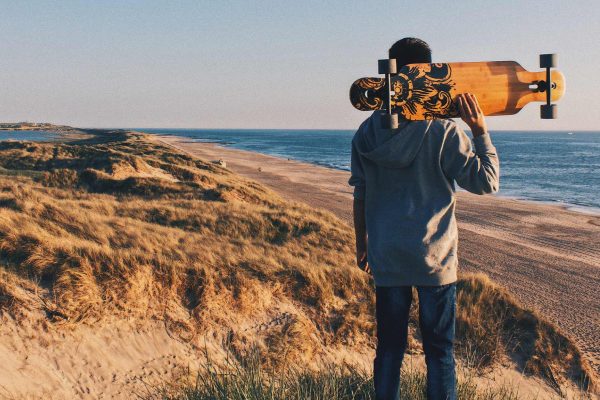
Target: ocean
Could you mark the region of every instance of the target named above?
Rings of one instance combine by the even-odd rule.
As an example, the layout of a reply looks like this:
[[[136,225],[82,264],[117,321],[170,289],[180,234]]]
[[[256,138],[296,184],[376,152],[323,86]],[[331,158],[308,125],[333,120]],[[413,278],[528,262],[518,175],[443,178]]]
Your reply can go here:
[[[499,196],[559,204],[584,212],[600,213],[600,132],[582,131],[491,131],[491,136],[499,154],[501,165],[501,182]],[[186,129],[137,129],[148,133],[183,136],[195,141],[216,143],[220,145],[292,159],[343,170],[350,170],[350,146],[354,130],[232,130]],[[20,132],[0,131],[0,140],[52,140],[56,138],[52,133],[40,131],[24,131]]]
[[[46,141],[55,140],[60,136],[52,132],[40,130],[24,131],[0,130],[0,141],[7,140],[17,140],[40,141]]]
[[[559,203],[571,208],[586,212],[600,213],[600,132],[576,131],[491,131],[492,140],[497,148],[501,164],[501,181],[500,196],[552,203]],[[332,168],[350,170],[350,146],[354,131],[348,130],[216,130],[194,129],[139,129],[143,132],[183,136],[195,141],[216,143],[225,146],[293,159]]]

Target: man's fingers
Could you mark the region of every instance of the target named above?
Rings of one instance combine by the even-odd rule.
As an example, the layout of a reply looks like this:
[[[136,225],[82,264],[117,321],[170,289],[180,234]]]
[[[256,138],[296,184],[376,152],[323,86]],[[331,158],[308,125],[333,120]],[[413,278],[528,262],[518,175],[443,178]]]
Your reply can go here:
[[[370,268],[368,262],[367,253],[365,252],[361,254],[357,254],[357,265],[359,268],[365,272],[370,273]]]
[[[365,262],[362,266],[361,269],[365,272],[370,273],[370,267],[368,263],[369,262]]]
[[[466,97],[463,93],[460,96],[460,102],[462,114],[462,118],[466,123],[470,116],[470,111],[467,104]]]
[[[470,101],[469,94],[466,94],[464,97],[464,101],[465,113],[467,116],[468,117],[473,117],[474,115],[474,109],[472,109],[470,105]]]
[[[464,105],[464,103],[462,95],[458,95],[457,99],[458,109],[459,107],[459,112],[461,119],[466,120],[465,110]]]
[[[468,98],[469,104],[472,110],[477,114],[481,115],[482,113],[478,103],[477,99],[473,94],[469,93],[468,96]]]
[[[470,94],[473,103],[475,107],[475,109],[479,115],[483,116],[483,113],[481,109],[480,105],[476,96],[472,94]]]
[[[366,253],[361,253],[363,254],[357,255],[357,264],[360,269],[363,269],[367,262],[367,258]]]

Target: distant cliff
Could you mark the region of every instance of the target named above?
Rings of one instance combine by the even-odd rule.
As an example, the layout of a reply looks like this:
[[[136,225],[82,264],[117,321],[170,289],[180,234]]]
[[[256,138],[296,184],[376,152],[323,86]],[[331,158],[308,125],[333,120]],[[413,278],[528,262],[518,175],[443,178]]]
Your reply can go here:
[[[64,132],[69,132],[78,131],[77,129],[72,127],[60,125],[55,125],[48,123],[42,123],[20,122],[14,123],[0,123],[0,130],[26,130],[24,131],[37,130],[53,131]]]

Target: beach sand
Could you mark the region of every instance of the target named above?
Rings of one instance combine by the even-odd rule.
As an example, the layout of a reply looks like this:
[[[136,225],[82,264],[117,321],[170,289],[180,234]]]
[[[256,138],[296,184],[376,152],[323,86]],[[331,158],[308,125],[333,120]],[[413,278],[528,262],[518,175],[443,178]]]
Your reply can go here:
[[[494,196],[479,196],[460,191],[457,195],[457,216],[459,223],[459,272],[482,272],[506,288],[526,306],[541,313],[574,339],[596,371],[600,373],[600,297],[597,292],[600,282],[600,215],[587,214],[569,210],[563,207]],[[152,136],[157,139],[206,160],[225,160],[228,169],[271,187],[286,198],[329,210],[350,224],[352,219],[352,188],[347,184],[349,172],[322,167],[287,159],[224,147],[211,143],[198,143],[183,137],[171,136]]]
[[[3,328],[0,334],[0,352],[2,359],[0,366],[0,399],[61,399],[156,399],[159,388],[167,388],[176,383],[189,382],[193,386],[197,371],[204,371],[207,360],[204,351],[209,352],[211,362],[223,363],[225,357],[220,343],[207,337],[204,342],[206,347],[200,349],[171,335],[162,323],[156,321],[141,323],[134,321],[114,320],[99,327],[83,326],[73,330],[59,331],[55,330],[41,331],[35,326],[16,324],[10,319],[1,319]],[[474,377],[479,387],[488,389],[506,387],[516,390],[523,399],[556,398],[556,394],[542,379],[524,375],[512,367],[497,366],[492,373]],[[372,364],[372,357],[363,357],[339,352],[334,355],[339,360],[346,360],[366,371]],[[410,370],[421,370],[425,368],[423,355],[405,354],[404,365]],[[573,387],[568,387],[565,393],[577,393]]]

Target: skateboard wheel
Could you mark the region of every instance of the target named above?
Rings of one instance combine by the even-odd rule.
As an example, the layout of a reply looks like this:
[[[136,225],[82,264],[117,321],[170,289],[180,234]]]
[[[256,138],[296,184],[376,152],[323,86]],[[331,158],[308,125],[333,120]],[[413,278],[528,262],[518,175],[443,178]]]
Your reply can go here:
[[[385,129],[397,129],[399,125],[398,114],[386,114],[388,113],[381,115],[381,120],[382,128]]]
[[[541,119],[556,119],[557,117],[557,108],[555,104],[544,104],[542,105],[541,106]]]
[[[540,62],[540,68],[555,68],[557,67],[558,59],[558,54],[542,54],[539,56]]]
[[[381,74],[397,74],[396,59],[384,59],[382,60],[378,60],[378,73]]]

